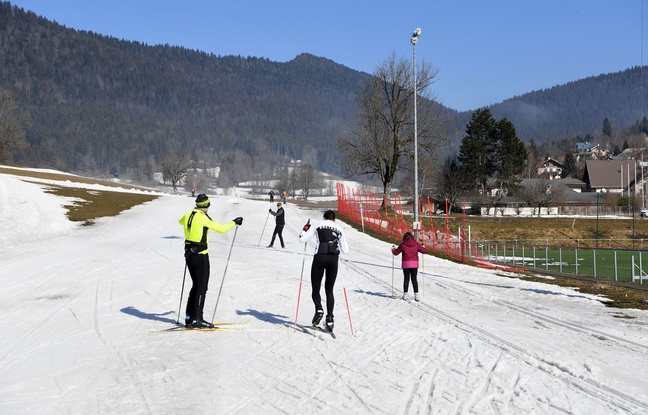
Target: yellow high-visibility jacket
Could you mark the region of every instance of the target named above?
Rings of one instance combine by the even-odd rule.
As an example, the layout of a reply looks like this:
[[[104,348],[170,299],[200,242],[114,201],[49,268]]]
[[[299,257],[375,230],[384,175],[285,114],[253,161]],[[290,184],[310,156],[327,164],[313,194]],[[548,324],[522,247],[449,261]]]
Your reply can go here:
[[[189,244],[198,247],[198,254],[208,254],[208,229],[221,233],[225,233],[235,226],[234,220],[225,224],[221,224],[212,220],[203,210],[197,209],[193,209],[180,218],[179,222],[184,228],[185,244]]]

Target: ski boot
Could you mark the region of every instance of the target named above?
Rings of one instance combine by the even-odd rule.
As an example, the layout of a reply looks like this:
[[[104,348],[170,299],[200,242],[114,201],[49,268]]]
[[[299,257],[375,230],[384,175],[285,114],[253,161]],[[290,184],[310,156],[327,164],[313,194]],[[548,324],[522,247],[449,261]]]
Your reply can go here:
[[[312,320],[312,324],[313,326],[317,326],[321,320],[324,314],[323,310],[321,309],[317,309],[315,314]]]
[[[334,320],[332,315],[328,315],[327,317],[326,315],[326,322],[325,327],[326,331],[331,333],[333,332],[334,324]]]
[[[212,328],[214,327],[213,324],[208,322],[201,319],[197,320],[194,320],[191,325],[193,329],[199,329]]]

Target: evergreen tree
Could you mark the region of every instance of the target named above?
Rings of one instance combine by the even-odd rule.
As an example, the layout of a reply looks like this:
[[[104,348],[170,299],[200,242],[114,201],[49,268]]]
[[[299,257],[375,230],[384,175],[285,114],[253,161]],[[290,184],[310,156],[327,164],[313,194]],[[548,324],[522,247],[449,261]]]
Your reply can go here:
[[[568,151],[565,155],[564,163],[563,165],[563,169],[561,173],[561,178],[575,177],[576,171],[576,159],[572,152]]]
[[[517,136],[513,124],[505,118],[497,122],[495,132],[498,146],[495,155],[494,163],[496,166],[496,173],[497,177],[505,188],[511,189],[518,184],[527,162],[528,154],[525,145]]]
[[[603,124],[602,130],[603,134],[609,138],[611,138],[612,134],[612,127],[611,123],[608,118],[609,117],[605,117]]]
[[[515,186],[526,165],[528,153],[524,144],[517,136],[513,124],[505,118],[496,122],[489,109],[481,109],[473,113],[471,122],[467,125],[466,134],[461,143],[458,159],[467,176],[474,183],[480,185],[482,194],[485,193],[488,178],[495,177],[500,180],[502,185],[511,188]]]
[[[639,132],[641,133],[648,134],[648,120],[644,115],[643,117],[640,124]]]
[[[489,109],[480,109],[473,113],[471,120],[466,128],[466,136],[462,139],[458,159],[468,178],[474,183],[481,187],[482,193],[486,190],[487,179],[495,173],[496,169],[494,157],[497,147],[497,142],[494,133],[497,124]]]

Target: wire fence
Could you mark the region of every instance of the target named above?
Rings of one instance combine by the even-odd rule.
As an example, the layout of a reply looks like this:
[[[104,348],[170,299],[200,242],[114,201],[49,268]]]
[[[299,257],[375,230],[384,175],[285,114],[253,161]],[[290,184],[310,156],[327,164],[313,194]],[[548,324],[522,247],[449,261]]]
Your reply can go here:
[[[522,267],[527,267],[606,279],[612,279],[616,281],[635,282],[643,284],[644,280],[648,281],[648,275],[644,269],[644,263],[648,267],[648,252],[642,249],[573,247],[567,247],[547,244],[541,245],[535,245],[521,244],[517,242],[503,242],[482,241],[473,243],[478,247],[481,257],[491,261]]]
[[[469,261],[483,267],[507,269],[519,269],[532,268],[620,281],[639,282],[648,281],[648,275],[644,270],[644,262],[648,268],[648,253],[643,249],[648,247],[648,239],[584,239],[576,240],[576,246],[562,246],[560,239],[534,239],[507,241],[472,241],[467,238],[465,222],[455,235],[449,231],[447,216],[444,229],[436,229],[430,215],[433,211],[429,200],[422,200],[419,212],[423,212],[418,231],[419,239],[430,251],[444,254],[465,263]],[[380,197],[370,191],[351,188],[339,182],[337,186],[338,202],[338,211],[362,226],[363,231],[367,227],[384,235],[400,239],[405,232],[412,231],[411,226],[404,220],[403,203],[397,195],[390,199]],[[564,239],[565,244],[574,245],[574,239]]]

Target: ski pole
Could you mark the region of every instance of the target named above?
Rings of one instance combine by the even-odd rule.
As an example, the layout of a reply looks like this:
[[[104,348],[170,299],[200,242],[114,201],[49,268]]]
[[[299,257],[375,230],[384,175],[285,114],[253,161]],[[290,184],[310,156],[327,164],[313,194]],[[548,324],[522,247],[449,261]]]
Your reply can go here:
[[[425,294],[425,283],[423,275],[421,275],[421,291],[423,297]],[[422,269],[423,273],[425,269],[425,254],[421,254],[421,259]],[[424,247],[424,243],[423,241],[423,245]]]
[[[343,284],[343,291],[345,299],[346,306],[348,317],[349,322],[350,326],[351,335],[354,336],[354,334],[351,317],[350,312],[350,308],[349,306],[346,288]]]
[[[295,321],[295,325],[297,325],[298,319],[298,314],[299,310],[301,293],[302,289],[302,285],[304,269],[305,258],[307,246],[307,243],[305,243],[304,246],[303,258],[302,263],[300,279],[298,294],[296,313]]]
[[[392,280],[391,284],[392,294],[392,298],[396,297],[395,296],[394,291],[394,270],[395,254],[394,256],[392,251]],[[392,249],[394,248],[392,245]]]
[[[270,211],[268,211],[268,212],[264,226],[262,230],[262,232],[257,246],[259,247],[262,239],[263,234],[267,225],[268,220],[270,213]]]
[[[182,305],[182,301],[185,283],[187,268],[187,264],[185,263],[184,273],[183,278],[180,301],[176,324],[179,324],[180,314]]]
[[[219,290],[216,303],[211,321],[215,321],[215,315],[218,305],[222,290],[229,262],[231,256],[232,250],[238,229],[239,225],[237,225],[235,231],[230,248],[225,267],[224,271],[223,276]]]
[[[343,287],[343,291],[344,293],[347,310],[350,327],[352,337],[353,335],[354,337],[354,333],[351,319],[350,310],[348,302],[347,294],[346,289],[347,288]]]

